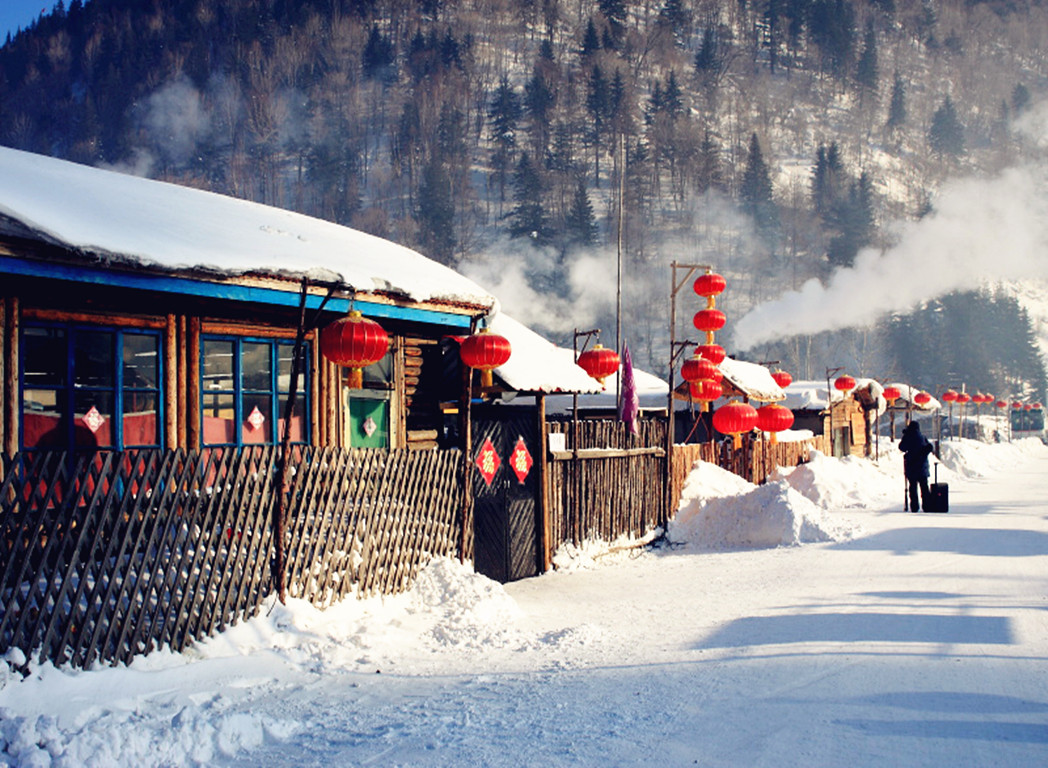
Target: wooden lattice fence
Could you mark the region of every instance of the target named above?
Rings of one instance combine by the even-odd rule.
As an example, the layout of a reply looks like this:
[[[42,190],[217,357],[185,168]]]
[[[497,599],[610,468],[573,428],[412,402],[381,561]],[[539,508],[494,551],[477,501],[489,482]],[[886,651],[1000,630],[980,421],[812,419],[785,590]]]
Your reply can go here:
[[[96,661],[123,662],[162,645],[178,650],[255,612],[272,589],[273,544],[270,519],[274,490],[276,450],[272,447],[191,452],[150,450],[96,453],[74,459],[63,453],[29,453],[4,462],[0,490],[0,654],[15,646],[42,659],[84,667]],[[460,452],[374,451],[302,448],[290,458],[292,481],[287,490],[288,592],[322,606],[355,591],[361,595],[402,590],[431,556],[459,554],[461,493],[455,478],[461,464]]]

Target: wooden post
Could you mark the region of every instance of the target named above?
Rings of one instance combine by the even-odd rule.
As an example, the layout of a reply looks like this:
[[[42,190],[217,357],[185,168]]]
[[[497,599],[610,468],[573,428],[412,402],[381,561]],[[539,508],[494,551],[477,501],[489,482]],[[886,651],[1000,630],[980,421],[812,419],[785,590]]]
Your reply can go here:
[[[5,357],[3,382],[2,386],[5,392],[3,420],[4,424],[4,452],[12,458],[18,451],[19,446],[18,395],[18,372],[20,333],[20,315],[19,298],[10,295],[5,301],[4,312]]]
[[[541,528],[539,535],[539,543],[541,555],[541,573],[549,570],[551,563],[551,541],[552,537],[549,496],[549,454],[545,418],[546,414],[545,405],[545,396],[540,394],[536,396],[538,430],[539,476],[538,474],[539,489],[538,493]]]
[[[177,425],[177,441],[179,447],[188,448],[188,432],[187,428],[188,416],[188,400],[187,383],[188,379],[187,362],[188,358],[187,319],[185,315],[178,315],[178,335],[177,380],[178,384],[177,399],[178,404]]]
[[[311,391],[310,419],[311,427],[310,444],[317,446],[322,445],[320,429],[320,379],[323,363],[319,348],[319,334],[315,333],[312,340],[312,374],[310,383]]]
[[[178,438],[177,429],[178,425],[177,400],[178,391],[177,352],[177,324],[175,315],[167,314],[164,332],[164,374],[165,396],[165,418],[164,445],[167,450],[174,450],[177,446]]]
[[[472,435],[471,406],[473,369],[463,363],[463,386],[460,404],[460,417],[462,424],[463,456],[462,476],[463,488],[462,508],[460,521],[461,527],[459,554],[460,562],[465,562],[467,547],[467,538],[472,519],[473,500],[472,495]]]
[[[202,444],[201,429],[200,333],[200,318],[191,316],[188,320],[187,339],[187,383],[186,387],[187,411],[187,450],[199,450]]]

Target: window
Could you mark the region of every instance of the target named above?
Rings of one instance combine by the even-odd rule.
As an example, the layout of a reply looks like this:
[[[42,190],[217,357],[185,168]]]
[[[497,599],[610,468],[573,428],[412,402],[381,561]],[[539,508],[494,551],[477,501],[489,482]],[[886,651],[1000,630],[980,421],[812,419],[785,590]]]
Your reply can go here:
[[[202,392],[202,432],[204,445],[245,445],[278,443],[282,436],[284,406],[289,393],[294,343],[287,341],[221,337],[203,337],[201,350]],[[297,400],[291,423],[291,441],[298,443],[307,442],[309,433],[308,415],[308,350],[304,350],[307,355],[299,379]]]
[[[158,332],[114,329],[66,324],[26,324],[22,336],[22,445],[24,449],[81,450],[113,448],[159,447],[161,418],[160,337]]]
[[[381,360],[363,369],[363,386],[359,389],[343,388],[343,403],[347,416],[345,424],[345,443],[351,447],[370,448],[388,448],[391,441],[391,396],[393,376],[393,353],[391,349]]]

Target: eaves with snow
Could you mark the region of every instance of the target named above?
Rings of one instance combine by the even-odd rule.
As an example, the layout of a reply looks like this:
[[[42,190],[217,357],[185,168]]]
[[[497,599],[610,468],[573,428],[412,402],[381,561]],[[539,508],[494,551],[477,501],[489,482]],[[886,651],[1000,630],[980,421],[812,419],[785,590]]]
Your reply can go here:
[[[362,232],[308,216],[252,202],[0,147],[0,231],[25,235],[63,248],[81,257],[85,265],[137,268],[221,280],[233,277],[258,277],[297,282],[304,276],[348,291],[395,300],[463,306],[486,312],[498,307],[496,299],[474,282],[408,248]]]
[[[506,363],[495,370],[495,374],[511,389],[520,392],[552,394],[559,393],[598,393],[602,391],[602,386],[574,362],[574,351],[557,346],[504,313],[498,313],[493,317],[488,326],[493,332],[503,336],[510,342],[512,354]]]

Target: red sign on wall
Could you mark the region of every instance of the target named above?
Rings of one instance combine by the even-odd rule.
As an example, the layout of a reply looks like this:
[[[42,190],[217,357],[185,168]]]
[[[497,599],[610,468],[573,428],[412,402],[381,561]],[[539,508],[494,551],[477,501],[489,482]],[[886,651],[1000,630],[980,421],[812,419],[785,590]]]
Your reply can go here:
[[[510,465],[513,471],[516,475],[520,484],[524,484],[526,478],[533,464],[533,460],[522,437],[519,437],[516,445],[510,457]]]
[[[490,438],[486,439],[479,452],[475,462],[479,470],[487,485],[490,486],[501,462]]]

